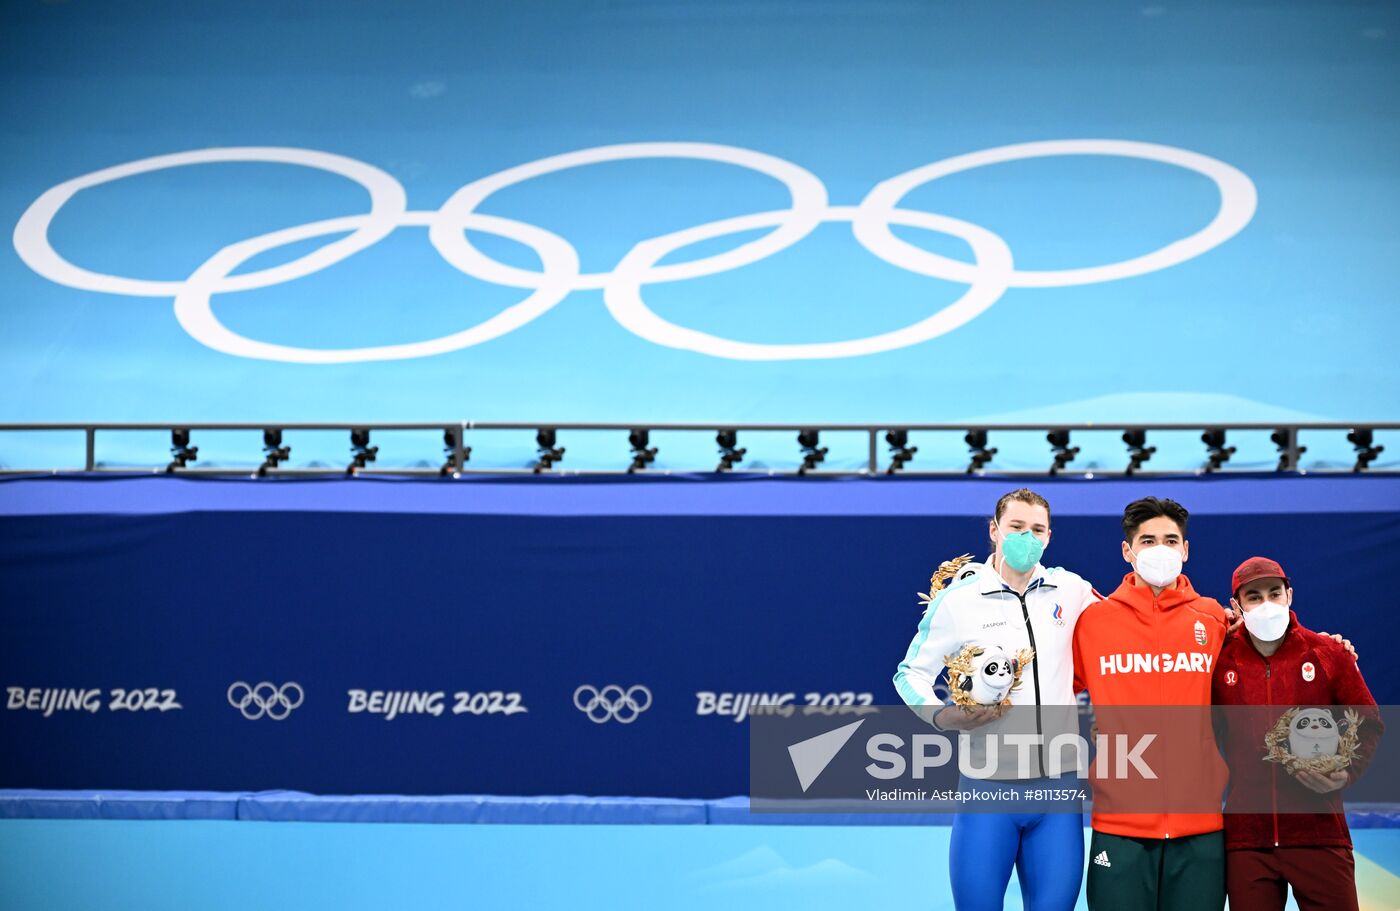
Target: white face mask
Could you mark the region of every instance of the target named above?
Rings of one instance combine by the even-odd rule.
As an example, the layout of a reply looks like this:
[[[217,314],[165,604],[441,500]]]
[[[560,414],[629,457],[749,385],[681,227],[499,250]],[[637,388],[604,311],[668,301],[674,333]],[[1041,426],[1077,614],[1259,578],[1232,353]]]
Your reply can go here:
[[[1175,582],[1182,570],[1182,557],[1179,551],[1167,545],[1156,545],[1139,552],[1133,552],[1136,559],[1135,570],[1148,584],[1158,588],[1167,588]]]
[[[1289,620],[1289,607],[1271,600],[1258,605],[1244,612],[1244,622],[1247,629],[1254,637],[1262,642],[1270,642],[1280,639],[1285,633]]]

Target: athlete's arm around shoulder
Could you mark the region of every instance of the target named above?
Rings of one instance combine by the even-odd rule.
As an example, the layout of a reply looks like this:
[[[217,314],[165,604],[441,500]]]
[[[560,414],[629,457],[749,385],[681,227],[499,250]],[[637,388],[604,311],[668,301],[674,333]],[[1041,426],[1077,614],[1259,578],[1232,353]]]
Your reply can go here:
[[[1309,631],[1311,646],[1323,665],[1329,682],[1334,704],[1353,706],[1375,706],[1376,702],[1366,683],[1353,653],[1344,645],[1337,642],[1331,635]]]
[[[1112,608],[1099,595],[1089,586],[1090,599],[1082,608],[1079,616],[1073,628],[1072,640],[1073,686],[1076,693],[1089,689],[1089,676],[1086,670],[1089,661],[1096,657],[1097,644],[1091,640],[1095,633],[1094,627],[1103,622],[1103,614]]]
[[[1195,610],[1205,615],[1211,620],[1218,624],[1222,633],[1229,629],[1229,619],[1223,606],[1214,598],[1202,596],[1197,598],[1190,606]]]
[[[1059,567],[1048,567],[1045,574],[1046,580],[1057,587],[1059,591],[1065,592],[1064,605],[1070,616],[1065,619],[1072,624],[1091,605],[1103,599],[1087,580],[1072,571]]]
[[[1379,709],[1351,652],[1328,635],[1312,633],[1312,647],[1327,676],[1334,705],[1356,708],[1363,720],[1359,730],[1359,750],[1347,772],[1350,782],[1354,782],[1369,766],[1385,728]]]

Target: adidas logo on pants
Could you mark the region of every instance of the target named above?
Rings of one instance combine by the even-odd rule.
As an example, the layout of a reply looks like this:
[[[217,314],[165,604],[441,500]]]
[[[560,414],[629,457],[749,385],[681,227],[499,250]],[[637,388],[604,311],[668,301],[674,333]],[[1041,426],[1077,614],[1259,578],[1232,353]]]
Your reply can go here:
[[[1119,836],[1095,830],[1091,838],[1085,890],[1089,911],[1122,911],[1127,908],[1154,908],[1158,911],[1201,911],[1223,908],[1225,901],[1225,855],[1223,830],[1169,838],[1150,838]]]

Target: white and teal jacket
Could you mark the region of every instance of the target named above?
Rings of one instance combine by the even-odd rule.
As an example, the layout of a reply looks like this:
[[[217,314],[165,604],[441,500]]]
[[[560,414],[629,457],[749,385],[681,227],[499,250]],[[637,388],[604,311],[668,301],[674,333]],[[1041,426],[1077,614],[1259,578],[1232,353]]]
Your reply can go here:
[[[997,573],[980,564],[971,572],[966,569],[928,605],[905,656],[892,679],[902,700],[913,708],[944,703],[935,690],[935,684],[946,671],[945,658],[957,654],[966,644],[1000,647],[1009,654],[1028,648],[1035,652],[1018,688],[1010,696],[1012,705],[1039,706],[1075,706],[1073,658],[1073,635],[1076,622],[1086,607],[1100,599],[1086,579],[1061,568],[1036,565],[1024,595],[1013,590]],[[1070,722],[1066,720],[1049,726],[1057,730]],[[1058,762],[1051,762],[1050,774],[1057,774]],[[1037,729],[1050,734],[1040,722],[1037,710]]]

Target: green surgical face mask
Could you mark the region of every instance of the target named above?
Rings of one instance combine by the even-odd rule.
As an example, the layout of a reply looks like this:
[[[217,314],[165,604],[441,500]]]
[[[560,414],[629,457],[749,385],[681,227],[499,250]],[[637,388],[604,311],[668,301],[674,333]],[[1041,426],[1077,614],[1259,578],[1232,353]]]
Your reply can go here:
[[[1007,564],[1018,572],[1025,572],[1033,568],[1039,561],[1045,549],[1044,543],[1029,531],[1003,535],[1002,554]]]

